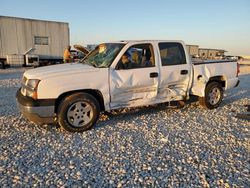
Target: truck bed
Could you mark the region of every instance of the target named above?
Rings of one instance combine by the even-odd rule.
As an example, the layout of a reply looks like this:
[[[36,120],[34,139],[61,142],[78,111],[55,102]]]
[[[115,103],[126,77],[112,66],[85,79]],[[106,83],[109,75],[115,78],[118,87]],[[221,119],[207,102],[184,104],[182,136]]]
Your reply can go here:
[[[190,94],[196,95],[199,96],[204,96],[205,86],[206,88],[206,83],[211,79],[220,77],[221,81],[225,81],[225,86],[223,86],[224,90],[226,90],[235,87],[238,81],[237,72],[237,61],[217,60],[213,60],[211,61],[205,61],[193,62],[193,83],[192,85]]]

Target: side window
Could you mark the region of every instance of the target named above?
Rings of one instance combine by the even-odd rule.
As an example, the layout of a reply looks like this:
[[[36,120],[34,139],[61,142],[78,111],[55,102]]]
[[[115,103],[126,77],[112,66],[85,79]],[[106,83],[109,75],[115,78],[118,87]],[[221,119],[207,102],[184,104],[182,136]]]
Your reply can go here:
[[[48,37],[34,36],[34,44],[37,45],[48,45],[49,44],[49,40]]]
[[[178,65],[182,64],[186,64],[186,62],[185,53],[183,48],[181,44],[179,43],[171,43],[167,42],[169,43],[159,43],[159,46],[161,58],[162,66]]]
[[[153,49],[153,46],[150,44],[140,44],[132,46],[122,55],[122,56],[117,66],[117,69],[132,69],[141,68],[154,67],[155,65]]]

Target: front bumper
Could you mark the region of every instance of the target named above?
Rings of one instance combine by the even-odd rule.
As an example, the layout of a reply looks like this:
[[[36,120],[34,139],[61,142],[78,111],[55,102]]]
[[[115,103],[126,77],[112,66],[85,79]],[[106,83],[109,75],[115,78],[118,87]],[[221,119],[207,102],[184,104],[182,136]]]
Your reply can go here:
[[[55,114],[54,112],[55,108],[55,100],[53,99],[41,99],[35,100],[29,97],[21,95],[21,90],[20,88],[17,92],[16,96],[17,104],[22,114],[29,120],[37,124],[43,124],[52,123],[54,122]]]

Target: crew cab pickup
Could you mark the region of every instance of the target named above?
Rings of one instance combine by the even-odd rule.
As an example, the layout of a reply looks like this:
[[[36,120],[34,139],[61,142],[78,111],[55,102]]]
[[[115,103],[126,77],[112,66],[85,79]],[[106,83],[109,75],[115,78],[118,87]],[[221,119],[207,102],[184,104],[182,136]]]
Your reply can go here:
[[[217,108],[222,100],[224,91],[237,86],[239,82],[238,74],[239,68],[236,61],[218,61],[202,62],[193,64],[182,41],[120,41],[122,42],[106,43],[100,44],[83,59],[77,63],[73,63],[36,68],[25,72],[22,79],[22,86],[18,91],[16,96],[18,105],[24,116],[37,124],[58,122],[66,131],[77,132],[81,132],[89,129],[95,124],[98,119],[100,111],[108,111],[121,108],[142,106],[173,101],[184,101],[189,99],[192,94],[199,97],[200,104],[209,109]]]

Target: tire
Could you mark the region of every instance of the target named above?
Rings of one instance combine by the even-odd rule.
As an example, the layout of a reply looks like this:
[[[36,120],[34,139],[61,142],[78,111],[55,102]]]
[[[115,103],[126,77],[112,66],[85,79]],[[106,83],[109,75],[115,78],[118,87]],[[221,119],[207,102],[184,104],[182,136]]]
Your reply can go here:
[[[100,111],[100,107],[98,102],[97,101],[92,95],[85,93],[76,93],[66,97],[60,102],[57,115],[58,119],[58,122],[61,127],[67,131],[72,132],[83,132],[92,128],[96,122],[99,116]]]
[[[216,82],[211,82],[206,86],[205,93],[205,97],[199,97],[199,104],[208,109],[212,109],[217,108],[220,104],[223,98],[223,90],[220,83]]]
[[[5,61],[0,61],[1,69],[5,69]]]

